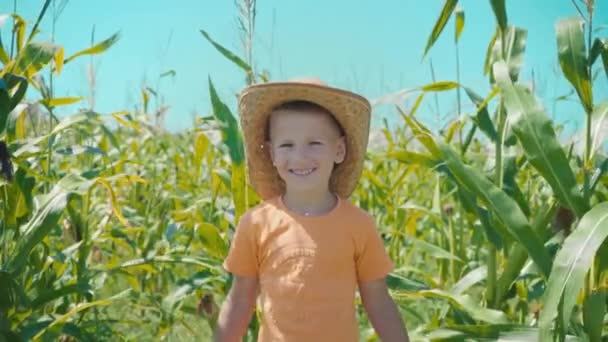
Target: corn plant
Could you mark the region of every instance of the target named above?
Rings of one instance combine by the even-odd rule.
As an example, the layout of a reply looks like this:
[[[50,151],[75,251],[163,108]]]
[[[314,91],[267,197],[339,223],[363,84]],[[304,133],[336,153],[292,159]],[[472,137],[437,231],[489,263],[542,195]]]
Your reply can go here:
[[[426,325],[434,332],[426,336],[445,337],[494,338],[517,335],[519,339],[561,340],[577,337],[600,341],[606,322],[606,238],[608,234],[608,207],[606,201],[606,172],[608,161],[602,151],[598,124],[606,117],[606,103],[593,103],[591,72],[594,60],[606,53],[604,39],[596,38],[593,48],[586,49],[582,21],[579,17],[560,20],[556,25],[559,59],[563,74],[577,92],[586,116],[585,152],[582,156],[574,155],[571,148],[560,144],[552,122],[530,89],[518,82],[525,46],[526,30],[508,25],[505,1],[490,1],[496,18],[497,31],[489,46],[485,70],[493,90],[484,98],[458,82],[439,82],[419,88],[420,94],[410,110],[397,108],[411,132],[427,152],[414,151],[395,137],[390,138],[389,157],[407,165],[403,174],[413,167],[425,167],[438,173],[435,187],[426,185],[426,191],[435,195],[417,206],[400,199],[386,208],[401,208],[411,215],[396,213],[398,227],[404,227],[412,248],[421,249],[438,259],[438,277],[430,277],[419,270],[403,273],[425,281],[428,288],[412,292],[417,296],[439,298],[452,305],[450,310],[442,309]],[[421,124],[415,115],[426,93],[462,88],[478,110],[472,114],[466,138],[452,143],[454,131],[460,132],[466,127],[459,123],[452,126],[443,139]],[[455,16],[457,39],[463,27],[462,14],[454,13],[458,1],[447,0],[429,38],[425,53],[431,48],[451,16]],[[488,150],[472,149],[476,131],[482,132],[486,141],[493,143],[494,163],[488,165],[485,157],[479,165],[479,153],[488,155]],[[591,47],[592,33],[593,1],[587,1],[587,46]],[[411,218],[429,221],[437,231],[419,232]],[[462,246],[471,238],[482,246],[472,253]],[[410,253],[395,248],[396,257],[402,254],[407,262],[413,261]],[[485,291],[479,293],[470,286],[485,282]],[[496,97],[498,101],[492,119],[488,110]],[[419,234],[436,244],[421,243]],[[445,202],[455,203],[446,211]],[[454,210],[454,206],[464,209],[464,213]],[[462,290],[478,294],[473,297]]]

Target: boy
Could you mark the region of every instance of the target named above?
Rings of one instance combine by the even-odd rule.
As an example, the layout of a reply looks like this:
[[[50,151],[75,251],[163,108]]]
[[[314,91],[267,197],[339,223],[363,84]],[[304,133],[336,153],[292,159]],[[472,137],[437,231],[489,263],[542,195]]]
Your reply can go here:
[[[387,290],[384,278],[394,267],[386,253],[372,217],[346,200],[355,188],[361,173],[368,140],[371,110],[369,102],[359,95],[326,86],[317,80],[268,83],[250,86],[240,96],[239,107],[251,184],[264,201],[243,215],[236,230],[224,267],[234,275],[234,282],[220,313],[215,339],[222,342],[240,341],[248,326],[259,294],[262,321],[258,338],[260,342],[276,341],[351,342],[359,340],[354,299],[357,287],[371,323],[383,342],[409,341],[401,316]]]

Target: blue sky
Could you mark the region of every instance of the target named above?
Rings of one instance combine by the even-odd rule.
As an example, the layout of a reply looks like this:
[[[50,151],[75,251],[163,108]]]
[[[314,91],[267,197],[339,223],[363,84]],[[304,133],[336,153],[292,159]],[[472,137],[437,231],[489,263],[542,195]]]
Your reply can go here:
[[[234,1],[184,0],[177,1],[147,0],[117,1],[69,0],[55,27],[55,41],[66,48],[66,56],[89,46],[94,25],[97,42],[120,30],[122,39],[111,49],[93,60],[97,71],[96,110],[105,113],[131,109],[141,101],[140,88],[145,85],[156,88],[170,107],[165,124],[171,130],[192,128],[192,113],[203,116],[211,112],[206,78],[211,77],[223,100],[234,110],[236,105],[236,95],[244,85],[244,74],[221,55],[202,37],[199,30],[204,29],[217,41],[236,53],[243,55],[237,22],[237,9]],[[406,88],[419,86],[431,82],[429,60],[433,62],[437,80],[456,80],[452,20],[434,47],[423,61],[422,54],[428,36],[443,5],[443,1],[387,0],[382,1],[310,0],[259,0],[257,6],[256,34],[254,40],[254,59],[256,68],[268,71],[274,81],[306,76],[318,76],[332,85],[356,91],[371,99]],[[538,93],[553,116],[551,98],[567,93],[569,88],[557,72],[558,68],[554,24],[559,18],[575,15],[576,11],[570,0],[509,0],[506,7],[510,24],[529,30],[525,62],[520,79],[530,83],[534,71]],[[482,71],[487,45],[492,36],[495,24],[489,1],[461,0],[460,5],[465,10],[466,21],[460,44],[461,76],[463,84],[485,96],[489,90],[488,82]],[[57,96],[88,96],[87,66],[91,59],[87,57],[67,65],[55,84]],[[577,104],[559,103],[555,115],[558,121],[580,126],[583,113]],[[30,24],[34,22],[43,1],[17,1],[17,10]],[[456,115],[456,94],[451,92],[438,96],[441,115]],[[595,26],[608,24],[608,1],[596,1]],[[419,113],[429,123],[434,121],[435,101],[429,96]],[[52,7],[42,24],[39,39],[51,40]],[[597,100],[608,99],[606,75],[600,75],[595,91]],[[375,111],[375,121],[384,116],[396,116],[392,106],[380,106]],[[12,1],[0,1],[0,13],[12,12]],[[176,77],[159,79],[159,74],[174,69]],[[79,105],[63,108],[64,115],[76,111]],[[10,36],[6,26],[2,31],[4,42]],[[471,110],[469,102],[465,99],[465,112]],[[608,37],[608,28],[598,33]]]

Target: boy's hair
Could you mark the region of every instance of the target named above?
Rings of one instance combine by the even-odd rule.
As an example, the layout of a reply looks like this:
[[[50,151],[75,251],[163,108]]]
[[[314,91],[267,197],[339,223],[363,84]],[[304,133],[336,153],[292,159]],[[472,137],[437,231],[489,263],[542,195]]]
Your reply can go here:
[[[327,115],[329,117],[332,124],[338,131],[340,136],[344,136],[345,134],[343,127],[340,124],[335,117],[329,110],[322,106],[312,102],[303,100],[293,100],[281,104],[273,108],[270,113],[273,113],[279,111],[304,111],[320,113]],[[266,141],[270,141],[270,119],[266,121],[265,135]]]

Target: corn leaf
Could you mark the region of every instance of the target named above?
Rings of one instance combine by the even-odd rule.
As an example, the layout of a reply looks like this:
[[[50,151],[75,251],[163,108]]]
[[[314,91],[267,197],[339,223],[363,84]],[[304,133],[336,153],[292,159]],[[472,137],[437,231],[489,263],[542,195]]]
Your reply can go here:
[[[589,294],[587,296],[584,300],[583,307],[583,316],[584,328],[588,335],[589,335],[590,341],[601,341],[602,335],[602,331],[604,324],[603,319],[606,313],[606,299],[607,291],[605,288],[596,290]]]
[[[506,61],[508,68],[511,80],[515,81],[517,80],[524,61],[524,56],[527,40],[527,31],[521,28],[509,26],[505,32],[504,39],[504,59],[503,56],[503,36],[501,35],[497,36],[492,52],[490,63],[493,64],[499,61]],[[495,75],[491,74],[491,81],[494,82]]]
[[[465,14],[463,9],[459,6],[457,6],[454,13],[455,15],[455,41],[458,42],[464,28],[465,22]]]
[[[434,26],[430,36],[427,40],[427,43],[424,51],[423,58],[434,44],[440,35],[448,21],[458,2],[458,0],[445,0],[443,8],[441,13]]]
[[[500,189],[499,189],[478,170],[464,164],[450,146],[440,143],[439,149],[447,166],[458,183],[471,191],[481,199],[492,213],[511,233],[521,244],[525,246],[529,254],[545,276],[549,275],[551,264],[551,259],[547,250],[544,246],[542,242],[532,229],[525,216],[515,201]]]
[[[64,97],[62,98],[43,99],[39,101],[39,102],[47,106],[52,107],[67,105],[73,104],[81,101],[85,99],[81,97]]]
[[[496,77],[498,86],[501,91],[508,114],[508,120],[512,123],[513,131],[520,142],[530,163],[538,170],[551,186],[556,196],[580,217],[587,211],[587,207],[579,190],[574,175],[564,151],[559,143],[551,122],[529,91],[520,85],[512,83],[507,73],[507,67],[503,62],[499,62],[494,65],[494,73]]]
[[[245,211],[247,207],[247,189],[244,160],[244,151],[241,134],[236,120],[229,109],[220,99],[210,78],[209,79],[209,88],[214,117],[219,123],[223,142],[228,148],[232,166],[232,172],[230,178],[230,186],[232,192],[236,215],[236,222]]]
[[[592,124],[592,130],[591,135],[592,137],[591,154],[590,158],[592,161],[595,155],[602,147],[605,141],[608,136],[608,100],[595,106],[591,116]]]
[[[85,55],[94,55],[99,54],[104,52],[114,45],[120,38],[120,32],[117,32],[108,38],[99,43],[98,43],[91,47],[80,51],[72,55],[65,60],[62,64],[66,64],[79,57]]]
[[[204,222],[197,224],[197,231],[200,239],[202,243],[206,250],[209,254],[219,258],[224,258],[226,254],[227,250],[227,244],[221,236],[218,228],[212,224]]]
[[[507,13],[506,11],[505,0],[490,0],[490,3],[495,16],[499,28],[504,31],[507,27],[508,23]]]
[[[499,324],[508,322],[506,315],[500,311],[484,308],[475,303],[474,299],[467,295],[456,295],[437,289],[425,290],[416,292],[418,295],[429,298],[436,298],[446,300],[451,305],[456,308],[467,312],[473,319],[488,323]]]
[[[30,42],[20,51],[15,60],[14,68],[13,72],[17,74],[24,75],[30,78],[34,75],[50,62],[58,51],[60,47],[54,44],[43,42]]]
[[[559,20],[555,26],[560,66],[565,77],[572,85],[576,91],[587,113],[591,113],[593,108],[593,97],[589,72],[587,67],[588,63],[586,55],[585,39],[583,29],[583,20],[577,16]]]
[[[207,41],[209,41],[222,55],[245,71],[250,73],[252,70],[251,66],[235,54],[230,51],[212,39],[206,31],[201,29],[200,31]]]
[[[584,215],[573,232],[565,240],[555,259],[543,298],[544,305],[539,318],[539,325],[540,329],[539,336],[540,340],[545,341],[550,340],[552,322],[556,315],[561,301],[563,300],[563,305],[558,318],[567,326],[577,297],[584,284],[585,276],[593,263],[594,257],[599,248],[608,236],[608,202],[604,202],[597,205]]]

